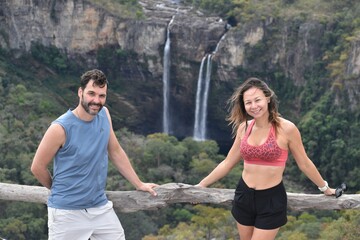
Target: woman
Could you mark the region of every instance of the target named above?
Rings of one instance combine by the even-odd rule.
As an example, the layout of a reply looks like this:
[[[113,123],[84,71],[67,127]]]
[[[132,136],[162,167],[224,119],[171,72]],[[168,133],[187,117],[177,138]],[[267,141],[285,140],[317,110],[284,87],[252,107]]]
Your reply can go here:
[[[282,179],[289,151],[293,156],[300,170],[326,195],[335,195],[335,189],[330,188],[306,153],[304,148],[299,130],[292,122],[281,117],[278,111],[278,104],[276,96],[266,83],[256,78],[249,78],[238,88],[230,99],[231,111],[228,119],[233,128],[234,142],[226,158],[206,177],[196,186],[207,187],[227,175],[234,166],[242,159],[244,160],[244,167],[241,178],[236,189],[231,213],[237,222],[237,226],[241,240],[263,240],[275,239],[280,227],[287,223],[287,198]]]

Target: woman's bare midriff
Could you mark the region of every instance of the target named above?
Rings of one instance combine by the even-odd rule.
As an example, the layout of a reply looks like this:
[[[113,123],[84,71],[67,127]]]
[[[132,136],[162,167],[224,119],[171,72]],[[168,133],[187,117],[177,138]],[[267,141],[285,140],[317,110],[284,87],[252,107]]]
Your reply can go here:
[[[242,177],[248,187],[258,190],[268,189],[277,185],[282,181],[282,178],[285,167],[279,166],[269,166],[250,164],[245,164],[244,162],[244,168],[242,173]]]

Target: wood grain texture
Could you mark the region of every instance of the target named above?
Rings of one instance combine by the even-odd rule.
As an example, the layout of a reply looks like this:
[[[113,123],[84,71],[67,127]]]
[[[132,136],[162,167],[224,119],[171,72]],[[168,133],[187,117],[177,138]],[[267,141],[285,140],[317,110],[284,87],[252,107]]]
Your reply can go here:
[[[175,203],[207,203],[230,206],[234,195],[234,189],[204,188],[196,187],[191,185],[180,183],[170,183],[159,186],[155,189],[159,196],[151,196],[148,192],[134,191],[107,191],[107,196],[113,203],[115,209],[121,212],[134,212],[144,210],[154,210],[166,207]],[[287,193],[288,197],[288,208],[294,210],[305,210],[309,209],[328,210],[353,209],[360,209],[360,194],[343,194],[340,198],[330,197],[320,194]],[[0,200],[29,202],[46,204],[48,195],[50,191],[44,187],[13,184],[4,183],[0,183]]]

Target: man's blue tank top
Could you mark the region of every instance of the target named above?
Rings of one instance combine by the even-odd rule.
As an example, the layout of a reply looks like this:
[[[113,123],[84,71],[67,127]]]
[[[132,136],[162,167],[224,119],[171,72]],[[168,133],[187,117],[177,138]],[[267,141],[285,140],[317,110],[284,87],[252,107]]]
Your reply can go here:
[[[59,124],[64,128],[66,135],[66,140],[64,146],[58,150],[54,158],[53,181],[51,189],[51,193],[48,200],[48,207],[71,210],[82,209],[104,205],[108,202],[105,191],[108,167],[108,145],[110,133],[110,124],[104,108],[89,122],[80,120],[69,110],[51,124]]]

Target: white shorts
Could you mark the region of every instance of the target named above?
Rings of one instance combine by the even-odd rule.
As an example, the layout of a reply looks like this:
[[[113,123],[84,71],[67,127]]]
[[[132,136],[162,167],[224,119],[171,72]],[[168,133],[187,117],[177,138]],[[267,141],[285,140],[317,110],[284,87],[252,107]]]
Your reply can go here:
[[[79,210],[67,210],[48,207],[48,216],[49,240],[86,240],[90,239],[93,240],[125,240],[125,236],[123,228],[113,208],[113,203],[109,200],[106,205],[98,207]]]

